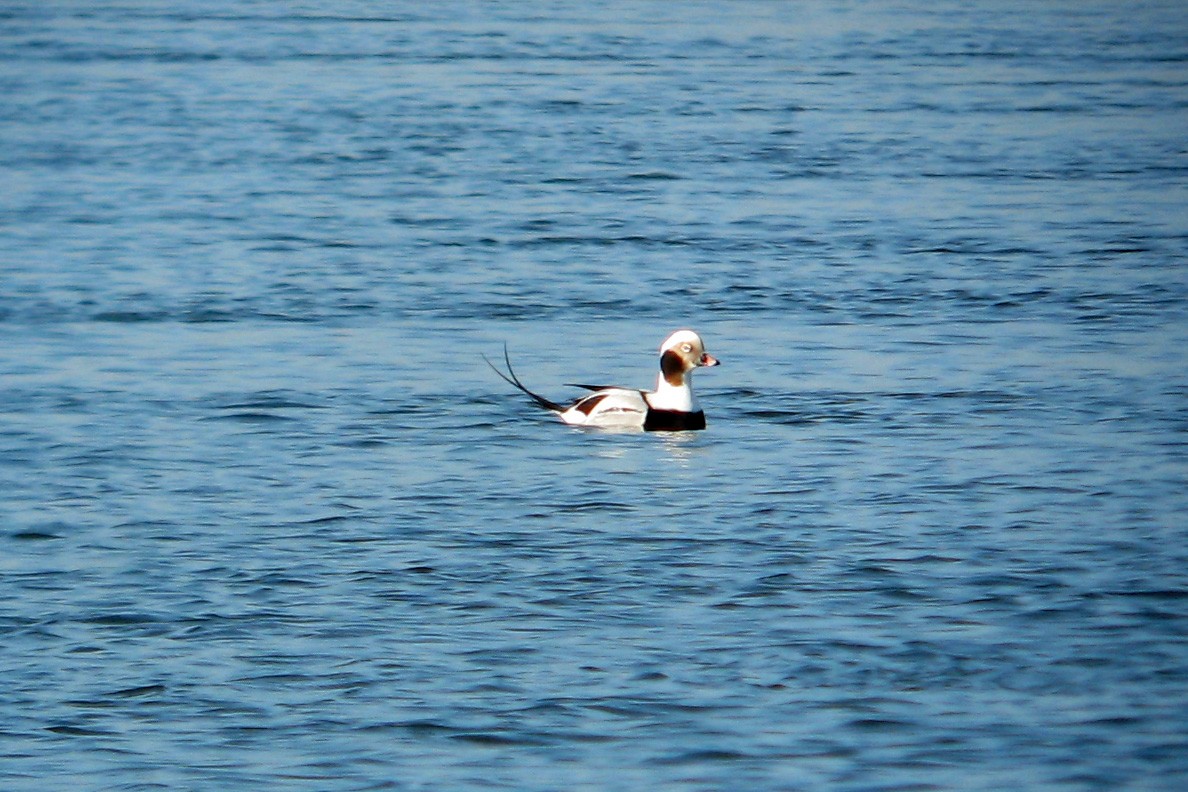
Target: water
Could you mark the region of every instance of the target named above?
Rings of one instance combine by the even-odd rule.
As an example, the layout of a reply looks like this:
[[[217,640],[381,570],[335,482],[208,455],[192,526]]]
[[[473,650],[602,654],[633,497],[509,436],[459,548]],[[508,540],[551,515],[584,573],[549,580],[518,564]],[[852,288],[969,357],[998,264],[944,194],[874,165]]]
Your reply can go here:
[[[7,790],[284,789],[1182,789],[1188,782],[1188,360],[1188,72],[1188,18],[1181,3],[614,3],[596,4],[15,3],[0,16],[0,623],[0,786]],[[570,380],[651,385],[659,340],[681,326],[696,327],[724,366],[697,375],[709,430],[689,435],[599,435],[572,430],[539,413],[484,367],[506,342],[525,382],[556,399]]]

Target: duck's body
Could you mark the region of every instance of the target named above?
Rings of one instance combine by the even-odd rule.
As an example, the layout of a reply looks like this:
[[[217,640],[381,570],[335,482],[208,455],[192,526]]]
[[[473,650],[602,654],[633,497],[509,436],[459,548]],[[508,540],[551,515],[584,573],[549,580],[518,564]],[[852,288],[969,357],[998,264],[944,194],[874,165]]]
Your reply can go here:
[[[654,392],[617,387],[574,385],[593,391],[567,407],[539,396],[526,388],[515,374],[505,354],[508,370],[507,375],[491,365],[502,378],[532,398],[534,402],[558,415],[565,423],[577,426],[611,428],[637,428],[646,431],[704,430],[706,423],[704,414],[697,404],[692,391],[691,380],[693,370],[698,367],[719,365],[719,361],[706,353],[701,338],[692,331],[682,330],[671,334],[660,347],[661,372]]]

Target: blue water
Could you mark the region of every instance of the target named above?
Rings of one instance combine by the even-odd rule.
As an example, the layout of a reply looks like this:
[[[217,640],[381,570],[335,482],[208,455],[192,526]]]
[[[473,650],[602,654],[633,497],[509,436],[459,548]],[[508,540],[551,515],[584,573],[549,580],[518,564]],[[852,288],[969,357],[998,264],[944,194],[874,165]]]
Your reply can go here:
[[[436,3],[63,2],[0,5],[0,788],[7,790],[294,789],[674,790],[1183,789],[1188,785],[1188,18],[1181,2]],[[697,373],[705,433],[599,435],[564,427],[497,380],[481,360],[508,348],[525,383],[554,399],[578,395],[563,382],[654,383],[657,344],[674,328],[695,327],[723,366]]]

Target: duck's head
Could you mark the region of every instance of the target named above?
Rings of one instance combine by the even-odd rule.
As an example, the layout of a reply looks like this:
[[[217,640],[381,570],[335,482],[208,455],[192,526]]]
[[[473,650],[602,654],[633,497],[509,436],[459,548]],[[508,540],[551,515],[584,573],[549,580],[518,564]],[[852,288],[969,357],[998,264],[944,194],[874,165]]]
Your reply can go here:
[[[690,330],[678,330],[670,335],[660,347],[661,357],[661,369],[664,379],[671,385],[678,387],[683,384],[686,374],[700,366],[718,366],[720,361],[705,352],[703,341],[698,334]]]

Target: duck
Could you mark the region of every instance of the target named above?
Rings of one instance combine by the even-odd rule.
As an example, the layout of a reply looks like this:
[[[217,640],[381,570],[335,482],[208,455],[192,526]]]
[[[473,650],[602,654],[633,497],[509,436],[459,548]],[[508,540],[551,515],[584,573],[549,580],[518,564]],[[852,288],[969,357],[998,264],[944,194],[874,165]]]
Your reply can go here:
[[[484,361],[506,382],[531,398],[536,405],[557,415],[564,423],[579,427],[622,429],[641,429],[645,431],[678,431],[706,429],[705,415],[695,399],[692,388],[692,375],[697,368],[719,366],[720,361],[706,352],[702,338],[693,330],[683,329],[671,333],[660,346],[660,372],[655,390],[647,391],[622,387],[566,383],[571,387],[580,388],[591,392],[567,405],[552,401],[532,391],[522,383],[512,367],[506,344],[504,350],[505,373],[483,356]]]

